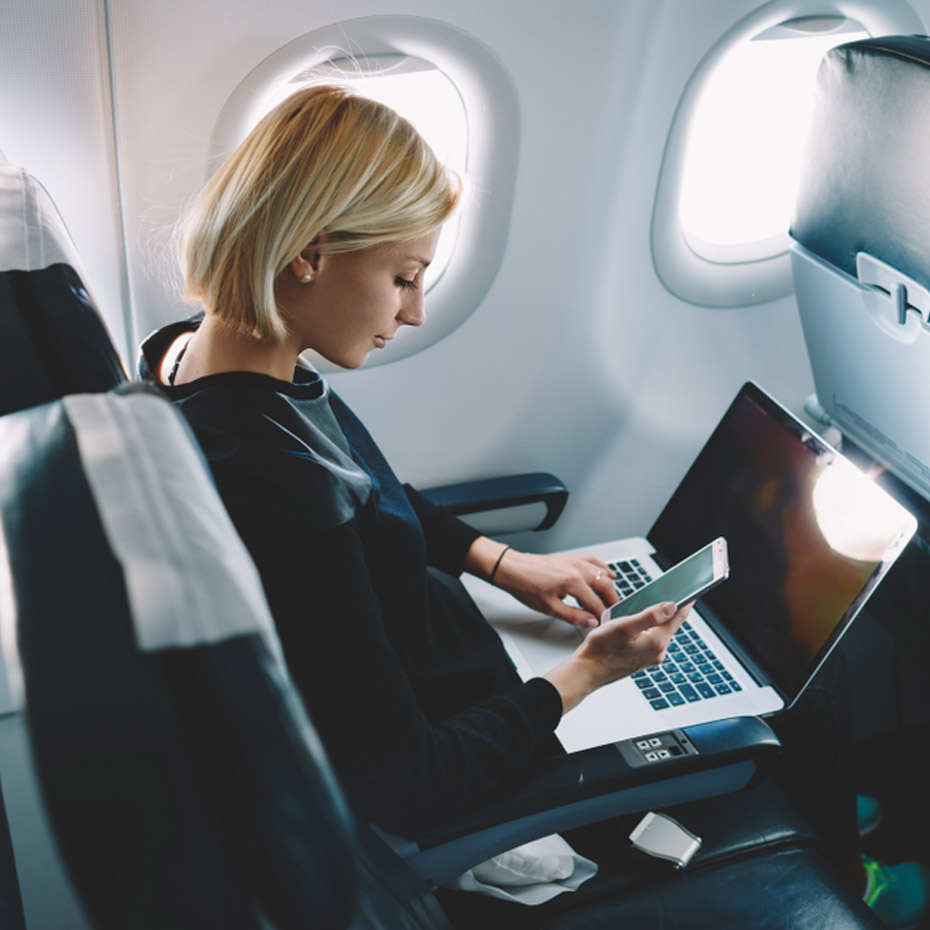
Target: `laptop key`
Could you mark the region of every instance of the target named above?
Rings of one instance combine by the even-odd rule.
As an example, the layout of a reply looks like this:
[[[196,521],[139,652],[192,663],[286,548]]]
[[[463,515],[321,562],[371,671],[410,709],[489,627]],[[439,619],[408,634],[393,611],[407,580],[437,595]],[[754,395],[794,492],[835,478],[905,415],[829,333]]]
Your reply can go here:
[[[692,703],[699,701],[701,697],[690,684],[683,684],[680,688],[681,693],[687,702]]]

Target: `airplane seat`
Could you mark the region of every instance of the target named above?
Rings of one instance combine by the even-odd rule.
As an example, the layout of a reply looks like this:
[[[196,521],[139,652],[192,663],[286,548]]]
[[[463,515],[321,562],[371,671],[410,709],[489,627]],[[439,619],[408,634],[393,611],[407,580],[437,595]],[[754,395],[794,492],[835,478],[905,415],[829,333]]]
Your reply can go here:
[[[86,274],[66,227],[51,198],[38,181],[22,168],[0,163],[0,414],[39,404],[77,391],[104,391],[128,379],[126,372],[85,284]]]
[[[428,884],[370,830],[354,823],[289,679],[255,569],[228,519],[189,431],[174,407],[142,385],[116,392],[76,395],[0,418],[0,778],[19,888],[21,920],[5,925],[35,930],[186,927],[262,928],[449,928]],[[610,871],[559,903],[554,926],[602,926],[605,912],[620,925],[628,915],[641,927],[660,926],[671,895],[678,913],[700,913],[705,926],[751,925],[761,928],[820,926],[855,928],[878,926],[856,896],[842,888],[801,829],[755,819],[744,836],[680,880],[651,859],[637,884]],[[611,782],[611,789],[641,789],[645,775],[637,771]],[[761,893],[769,867],[788,878]],[[567,801],[572,786],[551,784],[547,785]],[[492,853],[509,847],[502,832]]]
[[[926,154],[930,131],[930,38],[923,36],[888,36],[849,43],[832,49],[820,63],[814,105],[791,227],[791,265],[803,330],[817,393],[808,403],[808,412],[839,430],[870,457],[882,463],[922,497],[930,497],[930,395],[926,388],[930,361],[930,197]]]
[[[228,519],[182,419],[160,396],[77,395],[0,419],[0,521],[3,544],[3,682],[7,706],[0,722],[3,790],[27,928],[175,928],[348,927],[356,907],[358,881],[353,827],[322,750],[286,679],[258,576]],[[48,821],[44,855],[35,845]]]

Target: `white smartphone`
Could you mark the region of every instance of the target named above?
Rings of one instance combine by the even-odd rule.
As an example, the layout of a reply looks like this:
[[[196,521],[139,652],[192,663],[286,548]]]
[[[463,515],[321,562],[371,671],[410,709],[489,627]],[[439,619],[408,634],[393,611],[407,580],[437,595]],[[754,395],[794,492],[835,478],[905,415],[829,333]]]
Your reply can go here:
[[[669,569],[653,580],[604,611],[601,622],[619,617],[630,616],[658,603],[672,601],[679,608],[703,595],[726,579],[729,574],[728,550],[726,540],[720,537]]]

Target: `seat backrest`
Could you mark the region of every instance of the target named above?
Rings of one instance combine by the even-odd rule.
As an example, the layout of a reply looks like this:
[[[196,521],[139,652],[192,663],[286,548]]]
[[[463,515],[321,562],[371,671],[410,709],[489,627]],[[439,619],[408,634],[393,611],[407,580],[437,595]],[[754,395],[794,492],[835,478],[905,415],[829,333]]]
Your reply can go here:
[[[43,403],[70,393],[107,390],[127,380],[126,371],[84,283],[87,277],[63,221],[47,192],[22,168],[0,164],[0,415]]]
[[[124,394],[81,395],[0,418],[0,701],[0,771],[27,927],[165,928],[349,927],[358,904],[358,848],[351,819],[313,730],[289,682],[256,571],[226,515],[198,450],[176,410],[159,396],[139,391]],[[35,848],[47,821],[50,831],[40,853]],[[57,903],[49,902],[51,888],[59,888]]]
[[[930,39],[920,36],[873,38],[836,47],[825,56],[818,75],[814,108],[792,224],[792,268],[803,328],[822,416],[923,495],[930,497],[930,389],[930,182]]]

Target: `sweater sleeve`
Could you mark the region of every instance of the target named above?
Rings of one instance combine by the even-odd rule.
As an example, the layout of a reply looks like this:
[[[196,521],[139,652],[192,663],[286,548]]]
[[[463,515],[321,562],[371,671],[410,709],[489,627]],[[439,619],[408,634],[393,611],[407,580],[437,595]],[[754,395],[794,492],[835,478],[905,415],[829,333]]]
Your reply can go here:
[[[390,831],[408,835],[446,821],[481,804],[520,772],[557,725],[562,711],[558,692],[547,680],[534,679],[438,723],[429,723],[422,713],[401,662],[386,635],[377,598],[371,586],[356,519],[293,547],[253,553],[264,583],[288,665],[347,794],[360,816]]]
[[[463,572],[465,557],[472,543],[482,534],[460,519],[449,510],[432,502],[409,484],[404,484],[404,491],[420,522],[427,542],[427,555],[429,564],[451,575],[458,576]]]

